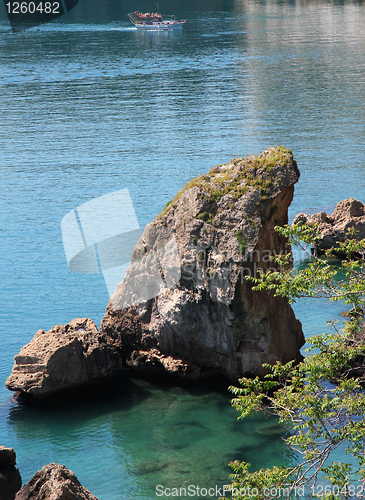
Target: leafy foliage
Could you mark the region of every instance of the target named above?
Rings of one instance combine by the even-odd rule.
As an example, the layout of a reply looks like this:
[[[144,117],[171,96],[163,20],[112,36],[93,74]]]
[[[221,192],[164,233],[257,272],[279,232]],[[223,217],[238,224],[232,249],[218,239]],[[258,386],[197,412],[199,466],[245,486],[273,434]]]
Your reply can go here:
[[[329,250],[323,259],[315,255],[307,267],[299,271],[291,266],[291,255],[276,256],[272,259],[281,267],[281,271],[270,271],[257,278],[248,277],[254,284],[254,290],[270,290],[277,296],[286,296],[291,303],[300,297],[326,297],[335,301],[341,300],[350,307],[349,321],[339,330],[335,321],[331,321],[335,333],[315,336],[309,340],[311,354],[298,364],[293,361],[286,364],[265,365],[268,372],[264,379],[241,378],[239,387],[229,388],[234,395],[232,404],[240,413],[240,418],[244,418],[259,410],[278,416],[280,422],[290,424],[292,431],[286,442],[302,457],[294,467],[284,466],[250,472],[248,463],[231,462],[233,498],[245,500],[251,499],[266,500],[281,498],[312,498],[323,496],[332,500],[348,499],[352,497],[365,498],[365,395],[363,389],[365,384],[364,371],[361,366],[365,358],[365,329],[362,325],[365,296],[365,274],[364,265],[365,241],[356,241],[350,233],[350,239],[339,245],[339,250],[349,258],[338,266],[333,266]],[[308,252],[309,246],[317,240],[317,226],[296,225],[275,228],[293,244]],[[331,461],[336,450],[340,450],[342,455],[351,457],[347,462]],[[344,278],[339,277],[340,271],[344,274]]]
[[[314,254],[311,261],[306,268],[299,271],[291,266],[292,258],[291,254],[283,255],[276,255],[273,259],[281,270],[275,272],[270,271],[258,278],[249,278],[254,284],[254,290],[272,290],[275,296],[286,296],[291,304],[301,297],[326,297],[333,301],[341,300],[348,304],[352,305],[354,309],[360,308],[364,304],[365,292],[365,269],[364,264],[365,240],[358,241],[354,239],[349,239],[345,242],[339,244],[337,249],[329,249],[325,254],[325,258],[320,258]],[[276,227],[276,231],[288,239],[289,243],[298,247],[306,253],[310,254],[309,246],[318,240],[318,227],[298,224],[292,226]],[[338,250],[347,256],[349,260],[343,260],[340,267],[334,266],[331,262],[333,250]],[[344,273],[345,279],[339,279],[340,270]],[[352,259],[353,255],[359,256],[361,259]]]

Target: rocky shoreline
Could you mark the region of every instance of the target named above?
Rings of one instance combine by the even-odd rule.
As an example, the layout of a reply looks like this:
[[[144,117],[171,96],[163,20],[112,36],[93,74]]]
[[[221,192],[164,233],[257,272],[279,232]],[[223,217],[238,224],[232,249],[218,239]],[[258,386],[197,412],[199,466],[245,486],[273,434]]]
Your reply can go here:
[[[73,472],[67,469],[64,465],[60,465],[53,463],[45,466],[32,477],[29,482],[22,487],[22,482],[19,470],[15,467],[16,463],[16,455],[14,449],[0,446],[0,500],[99,500],[92,493],[81,485]]]
[[[16,355],[13,370],[6,383],[8,389],[39,398],[118,374],[126,366],[141,373],[163,373],[196,380],[221,375],[234,382],[243,375],[264,375],[263,364],[301,359],[300,349],[304,342],[302,328],[286,298],[275,297],[269,292],[252,292],[252,285],[245,277],[273,267],[272,255],[291,252],[288,242],[273,229],[288,222],[288,210],[300,173],[291,151],[281,147],[267,149],[260,156],[233,160],[230,164],[218,166],[189,182],[153,222],[147,225],[133,252],[131,265],[109,302],[99,330],[89,318],[78,318],[65,325],[57,325],[47,332],[39,330],[31,341]]]
[[[346,254],[342,253],[339,248],[339,243],[343,243],[346,239],[353,238],[358,241],[365,239],[365,207],[362,202],[353,198],[349,198],[339,202],[331,215],[323,211],[312,215],[301,213],[296,216],[293,223],[307,224],[313,226],[317,226],[318,237],[312,250],[320,256],[330,249],[333,255],[339,258],[347,258]],[[349,234],[354,231],[353,235]]]
[[[11,448],[7,448],[3,446],[0,446],[0,496],[1,500],[14,500],[16,494],[20,489],[22,485],[21,477],[18,469],[15,467],[16,463],[16,456],[15,451]]]
[[[93,321],[88,318],[76,318],[66,325],[58,325],[46,332],[39,330],[30,343],[23,347],[15,357],[15,362],[12,373],[6,382],[6,387],[10,390],[23,393],[31,396],[40,397],[76,387],[118,374],[123,370],[123,360],[119,353],[107,339],[101,334]]]

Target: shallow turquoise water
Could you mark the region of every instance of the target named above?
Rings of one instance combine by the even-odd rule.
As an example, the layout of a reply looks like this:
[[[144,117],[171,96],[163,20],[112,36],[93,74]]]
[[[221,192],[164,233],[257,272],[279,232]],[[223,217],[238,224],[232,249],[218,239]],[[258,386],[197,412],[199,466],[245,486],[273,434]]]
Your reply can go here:
[[[125,376],[105,394],[105,389],[78,397],[68,402],[61,401],[46,409],[13,407],[8,414],[8,434],[20,447],[19,453],[27,456],[22,460],[23,474],[29,474],[41,463],[52,461],[72,464],[74,470],[87,484],[91,491],[103,498],[125,498],[132,494],[134,498],[155,498],[156,486],[187,488],[190,484],[208,488],[217,484],[220,488],[227,483],[227,463],[233,459],[252,461],[254,467],[265,465],[270,466],[280,457],[290,461],[289,453],[280,438],[281,434],[275,421],[258,416],[243,423],[235,421],[236,413],[228,404],[224,393],[208,390],[158,385]]]
[[[0,25],[0,137],[1,193],[0,197],[1,265],[0,442],[16,449],[21,473],[25,482],[44,464],[54,461],[66,464],[100,500],[117,500],[128,497],[153,499],[157,484],[211,486],[227,480],[229,459],[247,460],[259,468],[292,459],[278,435],[257,432],[267,421],[236,422],[236,413],[230,406],[228,392],[174,387],[124,377],[122,383],[104,391],[42,409],[17,407],[3,383],[11,370],[14,356],[39,328],[45,329],[78,316],[89,316],[99,325],[109,296],[102,276],[71,273],[65,260],[60,225],[64,214],[92,198],[127,187],[130,191],[141,227],[148,223],[190,178],[218,164],[280,143],[292,148],[301,171],[289,217],[301,211],[333,210],[336,202],[350,196],[364,200],[365,6],[351,2],[300,3],[272,1],[158,2],[162,13],[172,12],[188,21],[181,33],[137,33],[129,26],[126,14],[137,7],[131,2],[81,0],[79,6],[57,22],[13,35],[4,17]],[[338,316],[342,306],[303,300],[294,307],[307,336],[325,330],[327,320]],[[152,10],[151,2],[140,1],[139,10]]]

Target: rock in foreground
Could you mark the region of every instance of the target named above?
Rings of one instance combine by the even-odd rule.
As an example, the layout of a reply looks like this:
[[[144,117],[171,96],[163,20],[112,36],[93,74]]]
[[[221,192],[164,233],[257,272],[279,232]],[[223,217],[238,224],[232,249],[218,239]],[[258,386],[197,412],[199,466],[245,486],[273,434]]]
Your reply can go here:
[[[78,386],[116,374],[122,370],[123,364],[121,357],[113,346],[108,344],[104,335],[100,334],[94,322],[87,318],[76,318],[66,325],[57,325],[47,332],[39,330],[29,344],[23,347],[15,357],[15,363],[11,374],[6,382],[6,386],[9,390],[22,392],[33,396],[40,397],[52,394],[56,392]]]
[[[81,485],[73,472],[69,470],[63,465],[53,463],[45,466],[33,476],[29,482],[17,493],[15,500],[98,500],[91,492]]]
[[[22,483],[21,477],[18,469],[15,467],[16,463],[16,455],[14,449],[0,446],[0,500],[14,500],[16,494],[21,487]]]
[[[265,270],[273,267],[271,255],[290,251],[287,241],[275,231],[274,226],[288,223],[288,210],[299,174],[292,152],[284,148],[270,148],[259,156],[233,160],[230,164],[212,168],[209,173],[192,180],[151,224],[147,225],[133,252],[131,264],[123,281],[117,288],[109,303],[100,329],[122,351],[128,365],[139,371],[166,372],[194,379],[219,374],[234,380],[245,374],[264,374],[263,363],[287,362],[301,357],[299,351],[304,342],[301,325],[285,298],[275,297],[270,293],[252,291],[252,285],[245,279],[245,275],[255,276],[260,268]]]
[[[356,240],[361,240],[365,238],[365,207],[363,203],[353,198],[349,198],[338,203],[333,213],[329,215],[325,212],[315,213],[317,214],[309,215],[302,213],[298,214],[294,220],[294,224],[299,223],[311,225],[318,224],[318,231],[319,239],[315,242],[314,250],[320,254],[332,248],[336,248],[339,242],[343,242],[349,238],[348,231],[354,229]],[[333,254],[343,257],[342,253],[334,251]]]

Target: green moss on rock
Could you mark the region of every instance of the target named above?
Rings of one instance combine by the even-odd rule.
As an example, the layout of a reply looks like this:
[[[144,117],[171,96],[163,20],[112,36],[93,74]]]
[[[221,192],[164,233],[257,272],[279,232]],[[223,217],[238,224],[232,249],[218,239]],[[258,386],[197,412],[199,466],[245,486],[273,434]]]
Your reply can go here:
[[[280,179],[275,178],[275,167],[279,164],[284,167],[293,161],[293,154],[291,150],[281,146],[270,149],[268,154],[262,154],[259,156],[252,156],[242,159],[234,159],[230,164],[217,166],[210,169],[208,174],[203,174],[189,181],[178,193],[172,201],[167,203],[158,218],[162,217],[169,212],[170,209],[176,205],[183,193],[189,189],[196,187],[206,196],[207,202],[211,204],[215,208],[222,197],[228,194],[232,196],[234,201],[236,201],[248,192],[252,190],[256,190],[260,191],[260,201],[265,201],[268,197],[271,191],[279,188],[280,184]],[[214,209],[210,214],[206,211],[197,215],[197,218],[211,223],[215,216]]]

